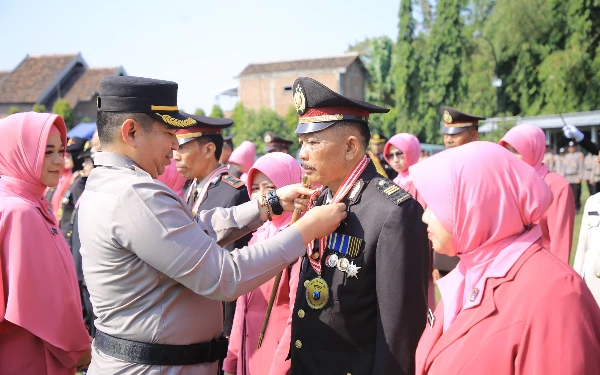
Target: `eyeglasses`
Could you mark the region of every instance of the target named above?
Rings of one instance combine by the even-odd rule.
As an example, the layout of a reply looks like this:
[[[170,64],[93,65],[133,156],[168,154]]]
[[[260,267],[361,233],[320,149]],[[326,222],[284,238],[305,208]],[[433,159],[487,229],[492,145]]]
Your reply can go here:
[[[398,152],[392,153],[387,154],[386,157],[391,160],[395,159],[393,158],[397,158],[399,159],[404,157],[404,156],[403,152],[399,151]]]

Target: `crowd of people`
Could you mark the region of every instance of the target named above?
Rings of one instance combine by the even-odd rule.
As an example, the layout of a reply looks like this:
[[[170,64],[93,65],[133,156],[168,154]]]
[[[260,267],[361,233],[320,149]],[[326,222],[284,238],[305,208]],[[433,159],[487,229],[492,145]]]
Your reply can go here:
[[[293,83],[291,101],[298,114],[299,153],[296,158],[288,153],[293,142],[267,131],[262,151],[248,140],[235,147],[231,136],[223,135],[234,121],[187,114],[177,108],[177,83],[137,77],[106,77],[100,81],[96,132],[92,138],[68,138],[65,124],[60,116],[43,113],[17,113],[0,121],[0,296],[0,374],[9,374],[175,374],[276,375],[451,374],[600,374],[600,173],[597,147],[571,124],[562,129],[569,142],[568,153],[553,155],[540,128],[525,124],[514,126],[497,144],[479,141],[478,125],[482,118],[445,105],[439,109],[446,149],[429,157],[414,134],[400,133],[388,138],[369,132],[369,116],[389,109],[340,95],[312,78],[300,77]],[[585,204],[575,263],[569,267],[575,218],[583,180],[593,194]],[[589,152],[587,157],[576,150],[579,144]],[[442,298],[436,306],[434,285]]]

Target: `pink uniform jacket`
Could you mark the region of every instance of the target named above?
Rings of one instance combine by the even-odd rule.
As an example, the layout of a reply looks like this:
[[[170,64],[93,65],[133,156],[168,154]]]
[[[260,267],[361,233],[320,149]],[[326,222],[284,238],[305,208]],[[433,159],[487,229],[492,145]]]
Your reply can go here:
[[[537,172],[551,189],[553,196],[553,200],[550,206],[538,222],[542,231],[543,247],[549,250],[566,264],[569,264],[573,235],[575,212],[575,204],[572,189],[565,178],[555,173],[551,172],[543,162],[546,146],[546,139],[543,130],[536,126],[525,124],[520,124],[509,130],[499,142],[500,146],[511,145],[522,157],[523,161],[535,168]]]
[[[41,179],[47,140],[53,126],[59,129],[64,144],[66,141],[66,130],[63,120],[57,115],[30,113],[13,114],[0,122],[0,204],[0,375],[36,374],[61,375],[74,374],[76,364],[84,352],[90,348],[90,340],[83,319],[78,283],[72,256],[50,209],[50,203],[42,196],[45,189]]]
[[[436,310],[432,326],[428,324],[418,346],[416,356],[416,374],[504,375],[509,374],[535,375],[568,374],[600,374],[600,311],[589,290],[579,276],[565,264],[554,257],[537,243],[530,247],[513,266],[505,277],[488,279],[480,305],[460,312],[447,331],[442,335],[444,306],[442,301]]]

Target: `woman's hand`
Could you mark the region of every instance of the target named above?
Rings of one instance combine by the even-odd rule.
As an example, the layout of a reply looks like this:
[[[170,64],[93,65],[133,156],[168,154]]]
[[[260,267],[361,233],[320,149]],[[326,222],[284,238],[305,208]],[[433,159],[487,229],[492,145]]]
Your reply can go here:
[[[75,367],[76,371],[79,371],[88,367],[91,362],[91,348],[90,348],[86,350],[85,350],[77,363]]]
[[[282,206],[285,211],[293,212],[295,207],[296,208],[303,212],[308,210],[308,208],[312,200],[316,200],[317,197],[312,195],[316,191],[302,186],[299,182],[298,184],[287,185],[276,190],[276,193]]]

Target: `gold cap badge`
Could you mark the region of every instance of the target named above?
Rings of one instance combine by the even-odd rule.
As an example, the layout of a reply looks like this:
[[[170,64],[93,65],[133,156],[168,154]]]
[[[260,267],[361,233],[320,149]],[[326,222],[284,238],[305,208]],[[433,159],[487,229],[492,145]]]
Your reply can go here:
[[[266,143],[270,143],[272,142],[272,138],[270,134],[266,134],[264,137],[264,142]]]
[[[449,112],[446,109],[443,114],[443,120],[444,122],[449,124],[453,122],[453,119]]]
[[[304,113],[306,109],[306,101],[305,96],[300,85],[299,84],[296,88],[294,95],[294,101],[295,107],[299,115],[305,114]]]

